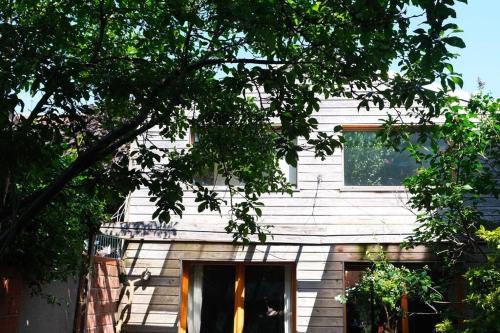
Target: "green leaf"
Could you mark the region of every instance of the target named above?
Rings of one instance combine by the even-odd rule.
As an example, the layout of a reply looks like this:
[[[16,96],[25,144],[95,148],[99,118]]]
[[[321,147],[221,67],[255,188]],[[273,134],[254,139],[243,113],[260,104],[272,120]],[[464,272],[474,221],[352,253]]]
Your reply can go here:
[[[454,36],[450,37],[447,37],[442,39],[443,42],[449,45],[460,48],[465,48],[465,44],[461,38]]]

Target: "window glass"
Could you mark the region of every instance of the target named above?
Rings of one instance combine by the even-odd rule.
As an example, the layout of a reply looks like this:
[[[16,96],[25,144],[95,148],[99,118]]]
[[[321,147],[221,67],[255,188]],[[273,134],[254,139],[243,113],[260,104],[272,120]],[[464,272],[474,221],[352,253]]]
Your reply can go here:
[[[215,164],[210,168],[206,168],[198,172],[195,176],[193,180],[193,182],[197,182],[205,186],[213,185],[217,185],[220,186],[225,185],[225,178],[217,172],[217,164]]]
[[[346,304],[346,333],[371,333],[373,324],[376,332],[385,332],[384,327],[385,316],[383,308],[375,305],[373,314],[369,311],[363,311],[355,301],[351,301]],[[433,332],[436,324],[442,320],[439,314],[433,313],[428,306],[417,300],[413,299],[409,299],[408,303],[409,325],[409,333]],[[353,287],[361,278],[367,266],[364,264],[351,263],[346,265],[346,269],[344,272],[344,282],[345,288]],[[422,265],[416,264],[417,265],[405,264],[406,267],[410,267],[414,269],[421,268]],[[434,271],[431,274],[432,278],[436,280],[439,278],[439,274]],[[401,320],[399,320],[397,331],[402,332]]]
[[[218,172],[218,166],[215,162],[212,167],[207,167],[196,174],[193,179],[193,183],[197,182],[204,186],[208,186],[212,185],[221,186],[225,185],[225,177]],[[285,177],[289,183],[295,186],[297,185],[297,167],[291,165],[286,162],[284,158],[279,159],[279,166]],[[190,143],[193,144],[199,142],[199,135],[191,129]],[[238,179],[232,178],[230,184],[236,186],[243,186],[244,182]]]
[[[190,270],[188,298],[188,333],[222,333],[231,332],[233,328],[234,294],[235,266],[213,265],[196,265]]]
[[[344,147],[344,185],[349,186],[398,186],[402,185],[404,179],[415,174],[419,166],[410,154],[404,151],[400,152],[392,148],[385,146],[377,136],[375,131],[350,131],[343,134],[346,140]]]
[[[248,333],[291,333],[292,267],[280,265],[245,265],[237,270],[235,265],[194,264],[189,266],[187,308],[187,333],[221,333],[233,332],[234,328],[235,308],[235,291],[236,281],[244,283],[244,300],[238,308],[243,310],[243,332]]]
[[[199,170],[193,179],[193,183],[199,183],[204,186],[213,185],[225,185],[225,180],[223,176],[219,174],[217,168],[217,164],[214,163],[212,166],[207,167],[202,170]],[[194,144],[199,142],[199,134],[191,130],[190,140],[190,144]]]
[[[284,318],[285,300],[284,296],[285,290],[285,275],[284,267],[268,266],[248,266],[245,270],[245,276],[244,333],[284,333],[285,322]]]
[[[284,157],[279,160],[279,165],[281,170],[285,176],[286,180],[292,185],[296,186],[297,184],[297,167],[287,163]]]

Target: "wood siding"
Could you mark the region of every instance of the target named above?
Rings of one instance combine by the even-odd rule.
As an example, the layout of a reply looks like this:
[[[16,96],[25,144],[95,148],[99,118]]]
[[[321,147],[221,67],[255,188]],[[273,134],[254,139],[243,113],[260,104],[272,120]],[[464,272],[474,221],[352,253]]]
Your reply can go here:
[[[151,280],[137,286],[124,331],[129,332],[177,332],[180,319],[179,309],[181,288],[182,262],[187,260],[202,261],[272,263],[288,262],[296,264],[296,332],[319,333],[344,333],[344,307],[333,298],[343,292],[344,263],[365,261],[366,250],[375,249],[374,244],[383,244],[390,260],[402,262],[433,261],[424,247],[418,247],[410,251],[402,251],[398,244],[416,228],[416,214],[407,207],[408,194],[402,187],[345,187],[343,181],[343,152],[339,150],[323,161],[314,158],[311,152],[300,152],[297,170],[297,187],[292,196],[277,194],[266,194],[260,199],[265,205],[260,223],[273,226],[266,245],[236,246],[231,243],[232,238],[224,230],[228,219],[226,206],[222,215],[208,212],[198,213],[193,193],[186,191],[183,203],[187,208],[182,219],[174,217],[170,223],[164,224],[151,219],[156,208],[149,198],[147,189],[138,189],[127,198],[124,222],[106,224],[102,229],[106,233],[127,238],[124,260],[128,280],[135,280],[147,267],[152,274]],[[338,98],[322,101],[320,111],[314,116],[319,122],[319,130],[332,132],[335,125],[377,125],[388,112],[374,107],[369,111],[357,110],[358,101]],[[163,139],[156,128],[147,133],[149,141],[160,147],[173,147],[171,142]],[[494,216],[494,209],[500,206],[496,201],[485,203],[485,212]],[[188,143],[187,139],[175,141],[176,147],[183,148]],[[229,198],[224,187],[217,187],[221,197]]]
[[[137,279],[145,268],[149,269],[152,275],[149,281],[137,286],[125,332],[177,332],[179,320],[181,269],[183,260],[238,262],[258,262],[275,263],[292,262],[296,264],[296,301],[296,318],[297,332],[317,333],[339,333],[343,332],[344,307],[333,298],[343,292],[343,268],[345,262],[353,262],[364,261],[366,250],[376,251],[375,245],[253,245],[246,247],[223,243],[153,242],[141,242],[131,241],[127,243],[124,260],[128,279]],[[432,259],[423,247],[418,247],[410,251],[403,251],[396,245],[385,245],[384,249],[391,260],[410,262],[430,261]]]
[[[400,187],[345,187],[343,180],[343,153],[340,149],[325,160],[315,159],[312,152],[306,151],[300,152],[297,170],[298,184],[293,196],[277,194],[266,194],[260,199],[265,205],[261,224],[274,226],[271,230],[274,237],[267,242],[284,243],[330,244],[369,243],[398,243],[411,234],[417,225],[415,215],[406,204],[408,200],[408,193]],[[214,212],[198,213],[193,193],[186,191],[183,203],[187,207],[182,219],[174,216],[170,224],[161,224],[151,219],[156,206],[149,200],[148,189],[139,189],[131,194],[126,202],[125,223],[108,224],[103,230],[107,233],[124,237],[132,237],[148,239],[158,239],[230,241],[232,236],[225,234],[224,228],[228,219],[229,207],[222,208],[222,216]],[[314,115],[319,123],[319,130],[331,132],[336,125],[376,125],[381,123],[388,113],[395,115],[399,112],[405,117],[405,110],[379,110],[376,106],[369,111],[357,109],[358,101],[344,98],[333,98],[321,101],[320,110]],[[159,147],[173,147],[173,143],[160,137],[158,129],[153,129],[147,135],[148,141]],[[497,200],[485,204],[484,211],[487,218],[497,216],[499,204]],[[175,147],[185,148],[189,138],[176,140]],[[221,196],[227,199],[229,195],[224,186],[216,186]],[[305,144],[304,140],[299,140],[299,144]]]
[[[298,184],[293,196],[277,194],[265,194],[261,200],[264,204],[262,224],[275,226],[271,229],[273,236],[268,242],[305,243],[313,244],[354,243],[398,243],[410,234],[415,227],[415,214],[406,207],[407,193],[400,188],[390,187],[372,189],[343,187],[343,156],[341,150],[337,150],[334,154],[323,161],[314,158],[313,153],[306,151],[300,152],[297,172]],[[192,192],[186,191],[183,204],[187,207],[183,218],[173,217],[172,222],[166,225],[153,221],[151,217],[155,209],[154,203],[150,202],[147,189],[141,189],[132,193],[127,201],[125,223],[110,224],[104,229],[106,233],[127,237],[150,239],[160,239],[230,241],[232,236],[225,234],[224,227],[228,218],[228,208],[223,209],[222,217],[213,212],[198,213]],[[331,132],[337,124],[380,124],[382,118],[386,117],[388,110],[373,108],[369,111],[357,110],[358,101],[342,98],[332,98],[321,102],[320,111],[314,115],[319,123],[319,130]],[[173,147],[171,142],[163,139],[159,134],[157,129],[153,129],[147,135],[150,142],[160,147]],[[176,141],[175,145],[180,148],[185,147],[188,142],[187,138]],[[229,195],[222,186],[217,188],[223,198]],[[390,113],[397,114],[393,109]],[[299,143],[305,142],[299,139]]]

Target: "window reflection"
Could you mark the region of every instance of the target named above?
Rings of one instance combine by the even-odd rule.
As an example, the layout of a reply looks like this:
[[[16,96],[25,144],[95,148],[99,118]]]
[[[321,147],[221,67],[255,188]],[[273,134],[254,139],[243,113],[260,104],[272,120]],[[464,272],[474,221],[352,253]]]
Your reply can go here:
[[[284,312],[285,306],[285,272],[284,267],[270,266],[248,266],[245,270],[245,318],[244,333],[285,333],[285,328]]]
[[[378,138],[376,131],[350,131],[343,134],[346,140],[344,147],[344,184],[347,186],[398,186],[402,185],[404,179],[415,174],[417,170],[420,166],[408,152],[404,151],[397,151],[390,147],[385,146],[383,142]]]
[[[233,332],[235,325],[242,327],[244,333],[291,333],[292,329],[292,265],[222,264],[200,264],[188,265],[187,326],[187,333],[219,333]],[[241,303],[235,303],[239,298],[235,293],[235,287],[244,285]]]
[[[233,328],[234,292],[235,270],[235,266],[213,265],[195,265],[190,271],[188,299],[188,333],[221,333],[232,332]]]

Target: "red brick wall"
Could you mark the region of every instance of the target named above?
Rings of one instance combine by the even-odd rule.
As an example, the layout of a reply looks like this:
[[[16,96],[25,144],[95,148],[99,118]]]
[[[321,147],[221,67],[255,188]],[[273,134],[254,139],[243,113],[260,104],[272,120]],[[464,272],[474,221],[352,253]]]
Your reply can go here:
[[[5,269],[0,269],[0,331],[3,333],[15,333],[17,330],[17,321],[19,313],[21,298],[21,293],[23,285],[22,281],[18,275],[13,270]]]
[[[120,291],[119,274],[119,260],[110,258],[98,257],[94,257],[94,269],[88,301],[86,333],[113,333],[116,322],[115,317],[118,307]]]

